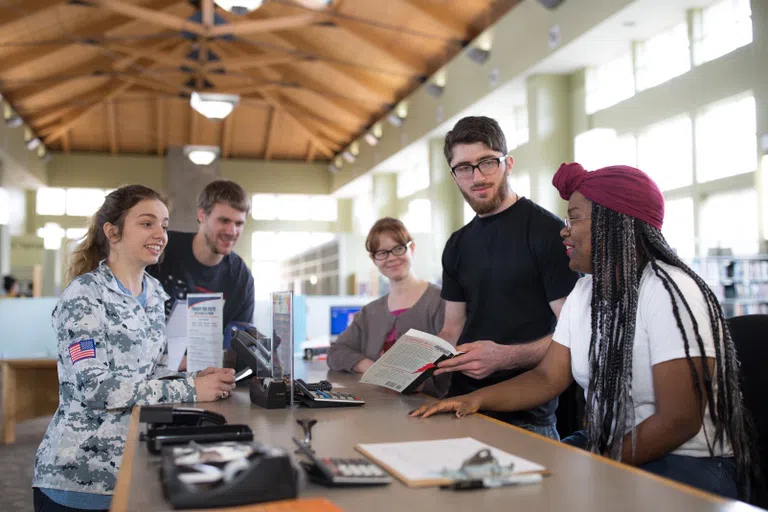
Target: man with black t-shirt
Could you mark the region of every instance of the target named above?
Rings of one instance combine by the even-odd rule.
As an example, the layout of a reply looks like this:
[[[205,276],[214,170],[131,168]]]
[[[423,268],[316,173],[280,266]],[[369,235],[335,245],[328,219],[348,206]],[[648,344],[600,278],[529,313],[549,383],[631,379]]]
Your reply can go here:
[[[442,296],[446,301],[445,324],[439,336],[450,342],[457,342],[457,349],[464,354],[440,363],[435,374],[453,372],[449,396],[461,395],[511,378],[536,366],[547,352],[562,305],[579,277],[571,270],[559,233],[563,226],[562,221],[541,207],[511,190],[507,180],[514,161],[507,153],[505,137],[496,121],[486,117],[465,117],[446,135],[444,150],[454,179],[465,199],[477,214],[471,222],[454,233],[447,242],[442,256],[443,270]],[[491,413],[497,418],[559,440],[555,424],[556,400],[527,411],[508,413]]]
[[[241,257],[233,252],[234,246],[242,233],[246,218],[250,210],[250,202],[245,190],[239,185],[229,180],[216,180],[207,185],[198,197],[198,233],[169,232],[167,245],[162,259],[158,264],[148,268],[149,273],[159,280],[170,297],[166,304],[166,314],[169,315],[176,301],[186,299],[188,293],[224,293],[223,327],[234,321],[252,323],[254,311],[254,282],[252,274]]]

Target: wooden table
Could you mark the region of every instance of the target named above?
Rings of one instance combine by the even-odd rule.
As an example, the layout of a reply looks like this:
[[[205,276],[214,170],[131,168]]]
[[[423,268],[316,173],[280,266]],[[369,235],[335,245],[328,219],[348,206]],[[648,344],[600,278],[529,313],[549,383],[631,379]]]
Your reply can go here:
[[[358,384],[358,376],[329,372],[326,377],[336,386],[358,394],[366,400],[366,405],[358,408],[265,410],[252,405],[246,388],[238,389],[229,400],[203,405],[208,409],[224,414],[230,423],[250,424],[257,440],[293,451],[292,435],[301,438],[302,432],[295,420],[301,418],[317,418],[319,423],[314,427],[312,446],[320,456],[345,457],[360,456],[353,447],[359,443],[407,441],[463,437],[472,437],[506,451],[546,466],[552,473],[541,485],[503,488],[470,492],[454,492],[431,488],[409,488],[395,480],[390,486],[365,488],[329,488],[311,484],[299,494],[301,498],[325,497],[346,511],[382,512],[401,511],[561,511],[565,512],[628,511],[674,511],[721,512],[739,510],[759,510],[742,503],[724,500],[718,497],[579,450],[480,415],[475,415],[459,420],[451,415],[442,415],[424,420],[409,418],[406,413],[429,399],[421,395],[403,396],[378,387]],[[138,423],[138,411],[134,410],[125,453],[112,506],[113,511],[159,511],[172,510],[163,497],[158,472],[158,461],[137,438],[143,426]],[[325,362],[309,362],[304,370],[305,380],[314,381],[326,378]]]
[[[0,439],[5,444],[11,444],[15,442],[15,424],[28,419],[54,414],[58,406],[58,384],[57,363],[56,359],[12,359],[0,361],[0,366],[2,373],[2,421]]]

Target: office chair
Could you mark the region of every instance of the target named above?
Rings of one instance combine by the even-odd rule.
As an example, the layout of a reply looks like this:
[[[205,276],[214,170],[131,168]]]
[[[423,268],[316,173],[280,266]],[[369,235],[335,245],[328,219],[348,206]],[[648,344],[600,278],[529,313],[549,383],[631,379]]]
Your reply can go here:
[[[747,315],[731,318],[727,320],[740,364],[744,405],[751,415],[754,423],[757,439],[755,444],[763,478],[763,482],[753,484],[750,502],[763,508],[768,508],[768,491],[764,482],[768,476],[768,409],[766,405],[765,394],[768,389],[768,373],[765,369],[768,361],[768,341],[766,334],[768,330],[768,315]]]

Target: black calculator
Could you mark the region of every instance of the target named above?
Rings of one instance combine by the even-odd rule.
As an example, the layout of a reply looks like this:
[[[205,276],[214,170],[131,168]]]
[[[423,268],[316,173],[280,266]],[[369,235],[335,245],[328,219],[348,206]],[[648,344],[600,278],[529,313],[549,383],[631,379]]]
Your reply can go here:
[[[353,486],[386,485],[390,484],[392,480],[390,476],[377,465],[365,458],[337,458],[319,457],[311,450],[298,440],[293,438],[300,450],[310,461],[301,463],[310,479],[323,485],[336,486]]]
[[[334,391],[330,383],[326,381],[322,381],[319,383],[309,384],[300,379],[294,380],[295,399],[301,403],[309,407],[337,407],[358,406],[366,404],[364,400],[351,394]]]

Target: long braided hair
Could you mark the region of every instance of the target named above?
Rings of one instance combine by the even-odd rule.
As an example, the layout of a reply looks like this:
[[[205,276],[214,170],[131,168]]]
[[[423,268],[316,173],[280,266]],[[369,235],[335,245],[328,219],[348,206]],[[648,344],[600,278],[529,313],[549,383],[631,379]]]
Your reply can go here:
[[[706,432],[709,452],[714,455],[716,445],[722,448],[730,442],[737,466],[740,485],[743,494],[756,468],[750,449],[750,420],[742,404],[738,364],[733,342],[718,300],[707,284],[674,253],[659,230],[640,220],[593,203],[591,235],[593,272],[591,310],[592,335],[589,352],[590,380],[586,405],[586,424],[591,451],[620,459],[625,425],[634,425],[634,406],[632,398],[632,362],[640,278],[647,263],[662,282],[671,299],[674,316],[683,339],[686,357],[694,382],[695,392],[700,405],[705,401],[715,430],[713,438]],[[676,267],[693,279],[705,298],[715,350],[716,361],[714,376],[706,363],[702,365],[705,389],[701,390],[699,374],[690,355],[691,344],[695,343],[700,353],[704,354],[704,343],[697,323],[688,302],[671,276],[659,262]],[[687,315],[693,325],[693,340],[684,328],[683,315]],[[633,428],[631,436],[633,451],[635,439]]]

